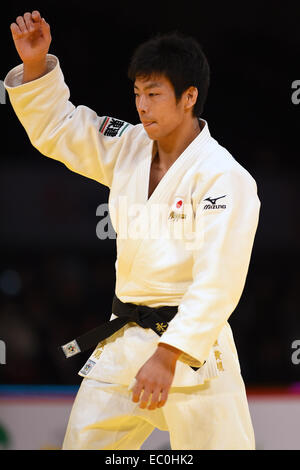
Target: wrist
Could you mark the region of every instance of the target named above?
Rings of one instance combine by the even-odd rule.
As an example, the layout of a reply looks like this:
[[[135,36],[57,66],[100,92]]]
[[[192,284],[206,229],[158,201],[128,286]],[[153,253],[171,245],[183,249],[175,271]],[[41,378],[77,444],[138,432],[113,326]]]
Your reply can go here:
[[[164,357],[169,360],[172,361],[176,362],[182,353],[182,351],[172,346],[165,343],[159,343],[157,347],[157,353],[162,357]]]
[[[46,55],[38,59],[33,61],[29,61],[23,62],[23,83],[34,80],[41,77],[42,76],[46,73],[47,69],[47,57]]]

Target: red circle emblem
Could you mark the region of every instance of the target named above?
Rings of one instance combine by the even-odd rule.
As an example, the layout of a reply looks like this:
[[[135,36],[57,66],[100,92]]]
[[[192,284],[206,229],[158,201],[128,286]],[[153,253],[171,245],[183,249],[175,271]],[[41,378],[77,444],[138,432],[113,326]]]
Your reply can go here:
[[[176,207],[179,208],[182,206],[182,200],[180,200],[176,203]]]

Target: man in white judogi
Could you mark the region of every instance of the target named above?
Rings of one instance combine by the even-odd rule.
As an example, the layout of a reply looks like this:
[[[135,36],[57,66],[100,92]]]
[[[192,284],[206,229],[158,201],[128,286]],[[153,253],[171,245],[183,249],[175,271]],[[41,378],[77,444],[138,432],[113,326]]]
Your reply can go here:
[[[155,427],[169,431],[172,449],[255,449],[254,436],[237,354],[228,319],[239,301],[245,282],[258,220],[260,204],[254,179],[210,134],[207,121],[199,118],[206,98],[209,78],[209,67],[200,46],[192,39],[171,35],[151,40],[136,50],[128,72],[134,83],[137,110],[142,123],[134,126],[119,119],[98,115],[86,106],[73,106],[57,57],[48,53],[51,40],[50,27],[36,10],[17,18],[11,29],[16,48],[23,62],[8,73],[5,83],[12,105],[33,144],[43,154],[62,162],[71,170],[93,179],[110,188],[109,205],[112,222],[117,235],[116,295],[121,302],[158,308],[164,306],[178,306],[178,313],[168,324],[156,323],[157,332],[130,322],[99,344],[79,373],[84,378],[74,404],[64,442],[63,449],[138,449]]]

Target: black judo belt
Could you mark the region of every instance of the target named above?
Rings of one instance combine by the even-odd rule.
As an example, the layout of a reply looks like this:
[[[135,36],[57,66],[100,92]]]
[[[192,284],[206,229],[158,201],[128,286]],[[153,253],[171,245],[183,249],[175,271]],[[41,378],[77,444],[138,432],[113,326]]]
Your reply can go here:
[[[178,306],[166,306],[155,308],[147,306],[130,303],[124,303],[114,296],[112,306],[112,312],[117,318],[104,323],[60,347],[64,354],[64,357],[68,358],[95,347],[98,343],[109,337],[119,330],[129,322],[134,322],[143,328],[150,328],[160,336],[167,330],[168,324],[174,317],[178,310]],[[198,368],[191,367],[195,370]]]

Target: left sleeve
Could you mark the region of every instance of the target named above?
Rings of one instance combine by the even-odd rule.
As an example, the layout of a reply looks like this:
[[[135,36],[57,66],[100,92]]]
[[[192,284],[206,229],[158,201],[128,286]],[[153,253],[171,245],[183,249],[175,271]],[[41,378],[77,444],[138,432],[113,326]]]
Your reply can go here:
[[[169,324],[167,331],[162,336],[160,342],[168,344],[185,352],[180,358],[183,362],[203,363],[207,358],[211,348],[217,339],[222,328],[238,304],[245,284],[255,235],[258,223],[260,204],[254,179],[245,171],[233,170],[216,178],[208,188],[205,194],[198,198],[195,219],[195,237],[196,243],[193,249],[193,280],[183,297],[176,315]],[[188,362],[188,356],[193,360]]]

